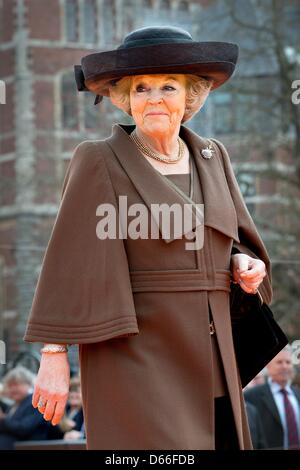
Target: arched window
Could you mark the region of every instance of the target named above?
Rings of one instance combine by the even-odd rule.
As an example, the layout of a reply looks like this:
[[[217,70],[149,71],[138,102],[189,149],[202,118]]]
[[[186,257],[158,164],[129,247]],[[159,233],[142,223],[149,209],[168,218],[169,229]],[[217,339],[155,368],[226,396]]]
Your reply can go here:
[[[177,10],[183,12],[190,10],[189,9],[189,5],[188,1],[184,0],[181,0],[178,5]]]
[[[214,133],[227,134],[233,132],[234,128],[233,102],[231,93],[226,92],[217,92],[211,95],[211,99],[213,106],[213,116],[214,130],[213,128]]]
[[[83,38],[85,43],[93,43],[93,44],[97,42],[97,5],[96,0],[84,0],[83,21]]]
[[[104,39],[104,42],[108,45],[112,45],[115,39],[116,25],[116,15],[115,0],[103,0],[103,9],[101,13],[102,17],[102,25],[103,31],[101,32]]]
[[[79,129],[78,101],[78,93],[74,77],[74,73],[70,71],[66,73],[62,76],[61,83],[61,120],[63,129],[67,129],[74,130]]]
[[[237,93],[235,96],[235,103],[234,110],[235,114],[234,118],[235,122],[235,131],[240,132],[244,132],[255,131],[256,123],[255,115],[256,111],[255,100],[255,96],[250,94],[249,95]]]
[[[99,113],[100,115],[100,110],[99,106],[103,108],[103,102],[97,105],[94,105],[95,95],[91,93],[85,91],[84,96],[84,126],[86,130],[94,130],[99,129],[100,124],[100,120]]]
[[[79,19],[78,0],[65,0],[64,20],[65,26],[65,30],[66,40],[69,42],[74,42],[78,41],[79,37]]]
[[[251,173],[242,172],[238,172],[237,177],[238,182],[246,204],[248,209],[252,216],[254,215],[255,209],[255,203],[250,199],[256,195],[256,181],[255,174]]]
[[[169,0],[160,0],[160,9],[165,10],[170,10],[171,7],[170,2]]]
[[[190,13],[189,8],[189,2],[185,1],[179,1],[176,9],[173,9],[173,24],[191,33],[193,26],[193,22],[197,19]]]

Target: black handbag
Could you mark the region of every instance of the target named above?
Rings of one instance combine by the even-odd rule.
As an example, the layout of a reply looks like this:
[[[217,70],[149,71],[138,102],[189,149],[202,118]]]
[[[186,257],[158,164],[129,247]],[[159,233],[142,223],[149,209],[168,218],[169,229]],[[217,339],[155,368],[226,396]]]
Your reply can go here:
[[[247,294],[238,284],[231,282],[230,303],[230,308],[234,348],[242,385],[244,387],[285,347],[288,343],[288,339],[274,318],[273,313],[267,304],[264,303],[260,294]]]

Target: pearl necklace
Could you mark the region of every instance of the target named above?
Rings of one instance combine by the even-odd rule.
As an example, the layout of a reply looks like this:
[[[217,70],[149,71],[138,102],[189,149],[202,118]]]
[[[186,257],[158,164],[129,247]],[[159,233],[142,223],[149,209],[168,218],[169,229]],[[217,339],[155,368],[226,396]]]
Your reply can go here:
[[[184,153],[184,144],[181,138],[179,136],[177,140],[179,145],[179,150],[176,159],[171,159],[167,158],[162,154],[155,152],[151,149],[139,138],[134,130],[130,135],[130,136],[140,150],[145,154],[150,157],[162,162],[167,163],[176,163],[183,157]]]

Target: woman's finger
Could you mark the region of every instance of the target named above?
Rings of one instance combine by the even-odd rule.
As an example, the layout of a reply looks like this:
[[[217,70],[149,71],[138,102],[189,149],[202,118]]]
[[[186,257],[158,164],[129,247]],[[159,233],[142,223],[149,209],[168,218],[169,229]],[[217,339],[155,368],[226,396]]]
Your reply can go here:
[[[264,277],[266,273],[265,270],[265,265],[262,261],[258,260],[255,260],[254,262],[250,264],[249,269],[245,270],[240,270],[240,274],[242,277],[253,278],[256,276],[262,276]]]
[[[247,293],[256,293],[254,292],[258,290],[256,289],[258,289],[259,285],[255,284],[252,286],[248,286],[250,285],[246,284],[242,281],[240,281],[240,287]]]
[[[53,420],[52,419],[54,415],[57,402],[53,400],[48,400],[47,403],[44,413],[44,419],[47,421]]]
[[[259,287],[260,283],[261,285],[261,280],[250,281],[243,279],[239,279],[240,284],[242,281],[243,283],[243,284],[247,286],[247,287],[252,289],[255,288]]]
[[[247,287],[252,289],[255,288],[259,287],[260,283],[261,285],[261,280],[256,280],[252,282],[253,281],[248,282],[250,281],[244,279],[240,279],[240,282],[243,282]]]
[[[258,265],[260,266],[256,266],[248,270],[242,271],[240,271],[240,276],[242,276],[252,278],[258,276],[263,276],[265,272],[265,270],[264,266]]]
[[[35,389],[32,397],[32,406],[35,408],[37,408],[39,399],[40,397],[40,391],[37,389]]]
[[[248,288],[246,288],[248,287],[242,284],[240,284],[241,288],[247,293],[252,293],[252,290]]]
[[[48,401],[47,399],[42,397],[41,395],[39,398],[37,408],[38,406],[38,411],[43,414],[45,410],[47,405],[47,401]]]
[[[247,271],[249,268],[249,258],[246,256],[242,256],[238,258],[236,265],[237,270],[240,272]]]
[[[67,400],[65,399],[57,402],[56,405],[54,413],[54,415],[51,422],[53,426],[58,424],[62,418],[63,417],[66,403]]]
[[[263,272],[261,271],[252,271],[248,270],[250,271],[239,272],[239,277],[244,280],[245,279],[249,279],[252,283],[256,278],[259,279],[263,277]]]

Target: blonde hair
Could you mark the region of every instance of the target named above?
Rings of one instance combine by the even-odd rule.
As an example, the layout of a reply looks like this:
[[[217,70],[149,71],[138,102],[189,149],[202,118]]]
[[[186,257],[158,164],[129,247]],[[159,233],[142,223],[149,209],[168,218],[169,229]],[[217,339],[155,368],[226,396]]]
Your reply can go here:
[[[190,120],[203,106],[209,93],[213,83],[212,79],[202,77],[190,74],[185,74],[186,80],[186,106],[182,121],[183,122]],[[130,106],[130,89],[133,76],[126,76],[116,81],[112,81],[109,87],[110,94],[110,98],[113,104],[131,116],[132,116]]]
[[[36,378],[35,374],[34,374],[29,370],[22,366],[18,366],[11,370],[4,376],[3,381],[4,386],[8,386],[6,385],[13,382],[20,383],[25,383],[31,386],[33,386]]]

